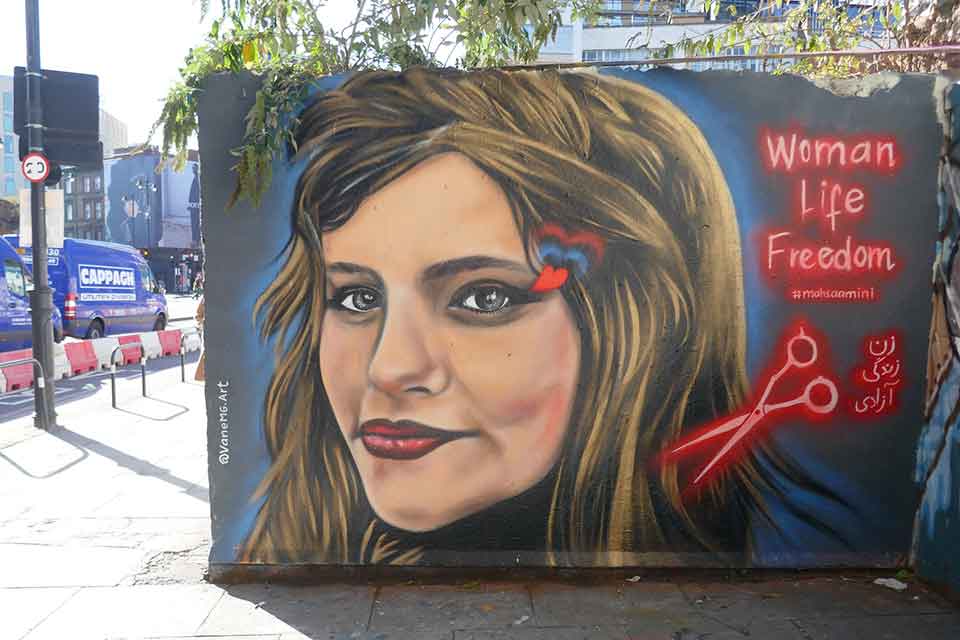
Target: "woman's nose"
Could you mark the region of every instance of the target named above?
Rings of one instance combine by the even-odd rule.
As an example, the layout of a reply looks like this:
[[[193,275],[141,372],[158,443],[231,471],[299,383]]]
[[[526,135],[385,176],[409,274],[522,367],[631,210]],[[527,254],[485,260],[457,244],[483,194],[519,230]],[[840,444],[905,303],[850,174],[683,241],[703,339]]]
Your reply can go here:
[[[402,310],[390,310],[386,314],[380,336],[370,363],[368,376],[372,387],[391,395],[410,394],[435,395],[446,387],[446,376],[443,368],[429,349],[429,332],[422,319],[416,313]]]

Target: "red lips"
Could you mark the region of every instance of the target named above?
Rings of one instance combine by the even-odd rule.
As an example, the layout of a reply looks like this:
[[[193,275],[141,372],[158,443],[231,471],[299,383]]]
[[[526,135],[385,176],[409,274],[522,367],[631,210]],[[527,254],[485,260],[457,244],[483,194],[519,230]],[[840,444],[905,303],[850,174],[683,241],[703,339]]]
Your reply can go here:
[[[444,444],[473,434],[465,432],[456,432],[437,429],[412,421],[405,420],[397,422],[382,420],[372,420],[364,423],[359,430],[359,436],[368,452],[373,456],[393,460],[413,460],[423,457]]]

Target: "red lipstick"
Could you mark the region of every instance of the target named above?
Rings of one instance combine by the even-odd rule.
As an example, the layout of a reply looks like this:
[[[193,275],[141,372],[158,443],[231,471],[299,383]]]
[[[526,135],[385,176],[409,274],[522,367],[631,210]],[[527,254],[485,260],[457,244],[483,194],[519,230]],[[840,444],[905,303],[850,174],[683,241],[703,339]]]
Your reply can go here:
[[[437,429],[409,420],[394,422],[379,419],[365,422],[360,427],[358,435],[368,452],[375,457],[396,460],[413,460],[423,457],[444,444],[474,434],[470,432],[456,432]]]

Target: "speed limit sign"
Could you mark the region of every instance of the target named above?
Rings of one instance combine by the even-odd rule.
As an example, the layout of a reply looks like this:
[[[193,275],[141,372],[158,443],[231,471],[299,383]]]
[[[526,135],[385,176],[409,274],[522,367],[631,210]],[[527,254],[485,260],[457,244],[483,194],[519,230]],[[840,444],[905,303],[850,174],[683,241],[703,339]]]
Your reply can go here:
[[[39,153],[29,153],[23,160],[21,165],[22,173],[27,180],[33,183],[42,183],[46,180],[50,173],[50,162],[45,156]]]

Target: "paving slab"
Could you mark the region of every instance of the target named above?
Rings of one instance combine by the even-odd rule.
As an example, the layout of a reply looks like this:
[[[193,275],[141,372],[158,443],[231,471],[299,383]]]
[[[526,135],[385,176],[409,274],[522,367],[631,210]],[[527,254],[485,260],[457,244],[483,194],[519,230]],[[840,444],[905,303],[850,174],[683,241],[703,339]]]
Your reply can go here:
[[[189,518],[210,517],[210,506],[206,498],[207,488],[196,486],[189,488],[162,486],[161,480],[150,479],[152,484],[143,486],[140,490],[129,486],[119,495],[99,506],[94,512],[95,516],[108,518],[123,517],[135,518],[140,517]]]
[[[960,614],[943,613],[919,615],[886,615],[828,620],[820,619],[801,619],[793,622],[808,640],[955,640],[960,638]]]
[[[210,538],[209,517],[175,520],[164,518],[114,518],[102,517],[34,518],[24,517],[8,521],[0,526],[0,542],[86,547],[120,547],[164,550],[177,546],[175,542],[179,537]]]
[[[703,619],[699,617],[676,585],[667,583],[641,582],[618,585],[605,585],[586,587],[563,584],[544,584],[531,587],[536,624],[544,626],[628,625],[641,618],[648,623],[660,623],[673,627],[697,621],[702,623]]]
[[[453,631],[442,632],[438,631],[428,632],[382,631],[376,632],[369,631],[365,632],[335,632],[327,634],[309,635],[301,633],[280,634],[279,640],[453,640]]]
[[[506,628],[534,619],[529,592],[522,585],[489,583],[464,586],[407,585],[382,587],[378,590],[368,630],[379,632],[410,632],[424,633],[461,629]]]
[[[626,627],[610,626],[583,626],[579,627],[542,627],[523,629],[476,630],[457,630],[454,634],[454,640],[620,640],[625,640],[629,638]]]
[[[124,638],[140,638],[170,636],[193,636],[223,594],[221,589],[212,585],[171,585],[167,586],[144,586],[82,589],[42,623],[26,636],[25,640],[42,640]]]
[[[207,636],[208,640],[280,640],[278,634],[269,634],[267,635],[242,635],[220,636]],[[158,637],[150,637],[142,640],[192,640],[198,636],[160,636]]]
[[[841,577],[818,577],[768,581],[680,585],[683,592],[700,613],[745,631],[756,621],[779,619],[856,617],[874,613],[878,614],[943,612],[948,605],[932,593],[916,585],[904,592],[899,593],[874,584],[864,579],[845,579]]]
[[[726,629],[708,632],[700,630],[683,629],[674,631],[626,626],[581,626],[577,627],[541,627],[525,629],[495,630],[459,630],[455,632],[454,640],[744,640],[745,636],[737,631]],[[774,621],[757,628],[756,633],[752,634],[750,640],[806,640],[799,630],[787,621]]]
[[[230,587],[198,631],[200,635],[300,633],[310,637],[325,637],[337,633],[361,633],[367,628],[375,591],[374,587],[339,585],[302,587],[271,585],[238,585]]]
[[[4,612],[0,618],[0,640],[18,640],[24,636],[60,607],[79,590],[75,588],[19,588],[17,589],[0,589],[0,611]]]
[[[90,548],[79,552],[76,548],[41,545],[18,544],[0,544],[0,587],[62,587],[85,586],[110,586],[118,584],[127,576],[136,573],[144,557],[143,552],[136,549],[114,548]]]

